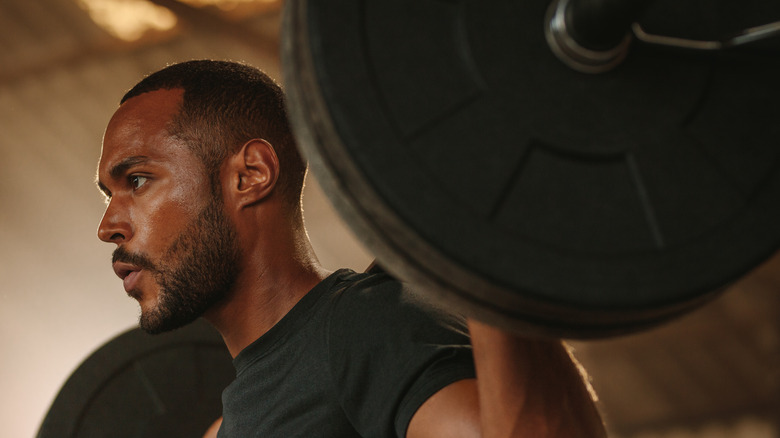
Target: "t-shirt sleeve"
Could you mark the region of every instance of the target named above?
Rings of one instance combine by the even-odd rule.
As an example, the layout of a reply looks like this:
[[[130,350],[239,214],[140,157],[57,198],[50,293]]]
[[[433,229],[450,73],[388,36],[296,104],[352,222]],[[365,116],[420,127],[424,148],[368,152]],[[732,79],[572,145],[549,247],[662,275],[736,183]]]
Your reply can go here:
[[[437,309],[421,300],[404,286],[385,275],[365,277],[335,297],[328,330],[328,357],[334,384],[345,413],[359,433],[365,437],[405,437],[409,422],[421,404],[437,391],[456,381],[474,377],[474,367],[468,335],[463,319]]]

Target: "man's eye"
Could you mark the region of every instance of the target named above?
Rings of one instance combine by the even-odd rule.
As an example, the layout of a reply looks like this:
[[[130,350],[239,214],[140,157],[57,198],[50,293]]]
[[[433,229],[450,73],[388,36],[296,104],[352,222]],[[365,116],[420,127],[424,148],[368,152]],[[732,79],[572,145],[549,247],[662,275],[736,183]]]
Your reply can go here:
[[[132,175],[130,178],[130,183],[133,189],[133,190],[137,190],[140,188],[147,182],[148,178],[143,176],[136,175]]]

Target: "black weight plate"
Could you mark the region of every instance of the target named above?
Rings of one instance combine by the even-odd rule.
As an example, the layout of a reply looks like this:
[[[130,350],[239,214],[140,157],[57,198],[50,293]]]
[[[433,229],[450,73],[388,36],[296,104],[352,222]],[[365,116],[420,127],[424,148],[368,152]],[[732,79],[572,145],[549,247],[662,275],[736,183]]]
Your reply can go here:
[[[151,336],[138,329],[131,330],[110,341],[92,354],[78,367],[65,383],[52,404],[38,432],[37,438],[201,438],[208,428],[222,414],[221,391],[233,380],[235,373],[230,356],[219,334],[205,322],[199,321],[188,326],[169,333]]]
[[[780,133],[780,58],[777,43],[709,55],[635,44],[625,62],[613,71],[598,75],[581,74],[564,66],[549,50],[543,33],[547,1],[336,0],[325,2],[287,1],[283,31],[283,65],[291,115],[298,139],[316,174],[339,212],[391,273],[417,284],[472,315],[523,331],[570,337],[591,337],[623,332],[653,324],[690,309],[768,257],[780,241],[780,179],[777,171]],[[658,1],[643,20],[648,31],[708,38],[734,26],[762,24],[780,18],[776,2],[741,3],[736,12],[716,3]]]

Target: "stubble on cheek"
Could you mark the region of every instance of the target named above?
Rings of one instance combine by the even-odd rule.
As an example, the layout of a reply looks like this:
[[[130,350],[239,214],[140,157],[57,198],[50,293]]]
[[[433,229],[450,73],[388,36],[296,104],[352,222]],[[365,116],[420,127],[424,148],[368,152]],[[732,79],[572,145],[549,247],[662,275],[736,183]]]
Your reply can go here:
[[[141,313],[140,326],[149,333],[159,333],[180,327],[195,320],[216,303],[224,299],[237,278],[239,254],[236,233],[221,209],[220,203],[215,201],[205,208],[198,216],[172,243],[158,263],[154,278],[157,293],[153,305]]]

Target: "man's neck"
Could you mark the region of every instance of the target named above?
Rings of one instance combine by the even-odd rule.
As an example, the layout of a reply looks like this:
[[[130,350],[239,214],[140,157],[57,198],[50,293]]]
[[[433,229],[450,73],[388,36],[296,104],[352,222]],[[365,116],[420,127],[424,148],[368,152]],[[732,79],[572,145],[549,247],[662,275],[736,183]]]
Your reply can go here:
[[[221,334],[232,357],[237,354],[268,331],[286,315],[310,290],[331,273],[320,266],[306,240],[305,245],[295,245],[294,255],[286,257],[256,258],[247,260],[233,289],[225,300],[211,308],[204,316]]]

